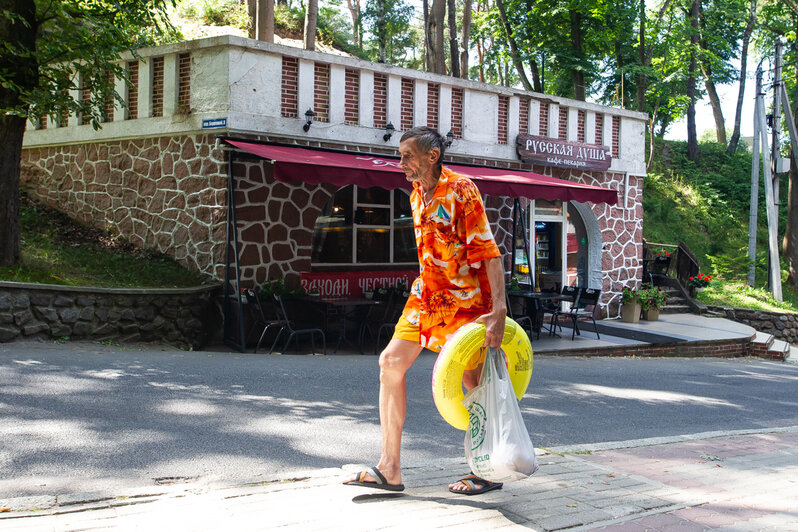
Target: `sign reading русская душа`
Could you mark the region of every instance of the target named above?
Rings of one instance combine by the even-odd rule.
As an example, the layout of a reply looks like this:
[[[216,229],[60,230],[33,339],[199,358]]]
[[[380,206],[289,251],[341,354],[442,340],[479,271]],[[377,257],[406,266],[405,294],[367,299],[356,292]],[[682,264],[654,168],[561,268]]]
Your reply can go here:
[[[520,157],[523,162],[563,168],[571,168],[588,170],[605,171],[610,167],[612,157],[610,149],[605,146],[589,144],[523,134],[519,134],[517,138],[517,150]]]

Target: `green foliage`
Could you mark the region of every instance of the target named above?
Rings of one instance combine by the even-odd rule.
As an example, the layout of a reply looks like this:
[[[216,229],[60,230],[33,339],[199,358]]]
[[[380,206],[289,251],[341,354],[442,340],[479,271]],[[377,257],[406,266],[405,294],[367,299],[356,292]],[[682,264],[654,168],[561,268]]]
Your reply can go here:
[[[6,52],[38,69],[38,77],[20,83],[14,72],[0,69],[0,87],[16,96],[17,101],[4,98],[0,112],[36,118],[45,115],[60,121],[68,114],[75,113],[98,128],[105,119],[104,110],[107,101],[115,98],[121,102],[121,98],[114,93],[114,76],[128,79],[124,65],[117,62],[122,52],[157,43],[170,31],[165,11],[171,0],[130,0],[123,2],[111,0],[94,0],[90,3],[79,0],[36,0],[36,17],[34,23],[25,29],[35,32],[35,44],[31,46],[2,34]],[[91,97],[87,101],[72,98],[72,92],[82,88],[90,89]],[[12,11],[6,16],[15,16]]]
[[[0,269],[0,280],[64,285],[137,288],[150,287],[183,287],[201,285],[204,279],[197,274],[186,270],[169,257],[136,249],[97,230],[88,229],[77,224],[58,212],[23,200],[20,211],[21,241],[21,261],[19,265]]]
[[[202,22],[203,24],[211,26],[230,26],[244,30],[248,30],[250,24],[250,20],[247,5],[236,0],[183,0],[179,5],[178,14],[187,19],[194,19]]]
[[[638,296],[641,304],[641,308],[643,311],[650,310],[658,310],[664,306],[666,302],[666,292],[660,287],[644,284],[640,290],[638,290]]]

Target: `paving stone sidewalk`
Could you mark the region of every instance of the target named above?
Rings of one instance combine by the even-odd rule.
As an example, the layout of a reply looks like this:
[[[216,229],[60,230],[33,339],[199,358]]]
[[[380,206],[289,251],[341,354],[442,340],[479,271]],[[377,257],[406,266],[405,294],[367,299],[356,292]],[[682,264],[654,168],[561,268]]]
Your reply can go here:
[[[581,446],[584,452],[571,454],[547,453],[539,456],[540,470],[531,478],[474,498],[447,492],[446,485],[468,471],[462,460],[408,468],[403,471],[406,490],[400,494],[341,485],[345,471],[338,469],[319,470],[296,476],[235,486],[191,484],[149,488],[119,496],[95,494],[0,500],[0,507],[12,510],[0,514],[0,530],[90,530],[94,529],[191,530],[267,530],[290,531],[341,530],[429,530],[455,527],[459,530],[608,530],[612,531],[739,530],[798,530],[798,428],[790,427],[778,432],[746,433],[671,441],[644,441],[594,446]],[[575,451],[566,447],[555,451]],[[345,466],[347,472],[357,466]]]

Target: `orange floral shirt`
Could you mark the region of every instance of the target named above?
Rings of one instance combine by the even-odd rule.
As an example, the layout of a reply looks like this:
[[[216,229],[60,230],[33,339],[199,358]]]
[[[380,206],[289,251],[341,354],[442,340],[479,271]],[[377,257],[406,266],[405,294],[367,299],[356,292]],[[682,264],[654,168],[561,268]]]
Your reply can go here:
[[[442,172],[430,202],[426,204],[417,182],[410,197],[421,274],[413,283],[402,315],[412,324],[420,326],[420,345],[435,351],[440,351],[448,338],[463,325],[490,311],[492,307],[490,286],[484,260],[501,256],[490,228],[479,191],[471,180],[442,167]]]

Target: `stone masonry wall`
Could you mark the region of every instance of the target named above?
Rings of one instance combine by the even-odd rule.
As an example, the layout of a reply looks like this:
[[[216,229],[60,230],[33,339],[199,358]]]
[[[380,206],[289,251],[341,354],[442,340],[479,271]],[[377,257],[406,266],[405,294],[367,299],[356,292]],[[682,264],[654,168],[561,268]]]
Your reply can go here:
[[[23,149],[20,188],[36,199],[54,207],[83,223],[105,230],[138,246],[170,255],[187,268],[217,279],[223,279],[227,194],[227,170],[223,151],[215,147],[215,139],[210,135],[191,135]]]
[[[220,328],[222,321],[214,301],[214,292],[219,290],[218,285],[185,289],[109,289],[0,282],[0,343],[20,338],[33,338],[110,340],[122,342],[151,341],[165,342],[183,348],[202,348]]]
[[[794,313],[781,313],[756,310],[710,306],[709,309],[713,311],[723,313],[726,318],[752,327],[758,331],[771,334],[776,338],[791,343],[798,343],[798,314]]]

